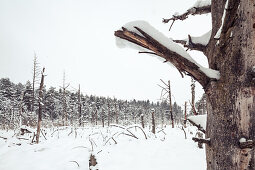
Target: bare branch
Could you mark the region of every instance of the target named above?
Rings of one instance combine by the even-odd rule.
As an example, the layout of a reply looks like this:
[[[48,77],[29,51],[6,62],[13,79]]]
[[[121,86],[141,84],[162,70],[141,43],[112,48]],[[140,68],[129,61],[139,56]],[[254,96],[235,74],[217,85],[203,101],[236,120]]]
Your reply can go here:
[[[189,15],[199,15],[204,14],[211,13],[211,5],[206,5],[208,6],[194,7],[193,7],[189,9],[184,13],[180,15],[173,15],[172,18],[166,19],[163,18],[163,22],[162,20],[163,23],[167,23],[172,20],[173,22],[177,20],[183,20],[187,19]]]
[[[137,34],[137,33],[130,31],[123,27],[122,26],[122,30],[115,31],[115,36],[133,43],[144,48],[152,51],[157,55],[163,58],[167,61],[172,63],[179,71],[180,72],[186,72],[196,80],[205,88],[211,79],[203,72],[199,69],[199,66],[189,60],[188,59],[173,51],[172,51],[160,43],[148,34],[139,28],[134,26],[143,36]]]
[[[174,40],[174,42],[181,44],[185,47],[191,50],[195,50],[203,52],[205,52],[206,48],[207,47],[202,44],[198,43],[194,43],[192,40],[191,36],[189,34],[188,36],[188,41],[186,40]]]
[[[206,139],[193,137],[192,139],[194,142],[203,143],[210,145],[210,138]]]
[[[203,132],[204,134],[206,132],[204,128],[203,130],[203,127],[199,124],[197,124],[188,118],[187,120],[194,126],[196,126],[198,129],[199,130]]]

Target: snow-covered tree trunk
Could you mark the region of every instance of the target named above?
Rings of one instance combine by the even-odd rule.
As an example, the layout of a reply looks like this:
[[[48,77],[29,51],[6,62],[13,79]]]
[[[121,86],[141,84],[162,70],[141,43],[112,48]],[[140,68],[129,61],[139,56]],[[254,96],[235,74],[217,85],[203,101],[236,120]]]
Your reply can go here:
[[[187,19],[188,15],[195,15],[211,12],[212,20],[212,31],[209,31],[208,42],[203,41],[202,43],[195,42],[195,38],[190,36],[188,40],[181,40],[173,41],[169,39],[145,22],[132,22],[122,27],[122,30],[115,31],[115,36],[121,39],[126,40],[124,44],[118,44],[123,47],[132,43],[140,47],[141,53],[147,53],[158,56],[166,62],[170,62],[177,68],[181,75],[186,74],[192,77],[201,84],[205,91],[207,99],[208,116],[207,117],[206,138],[210,138],[210,142],[206,147],[207,170],[227,169],[236,170],[255,169],[255,152],[254,148],[255,144],[255,0],[213,0],[208,2],[205,6],[197,6],[190,9],[185,13],[168,19],[164,19],[163,22]],[[202,52],[207,56],[210,69],[202,67],[191,58],[188,53],[178,47],[175,43],[180,43],[192,50],[198,50]]]

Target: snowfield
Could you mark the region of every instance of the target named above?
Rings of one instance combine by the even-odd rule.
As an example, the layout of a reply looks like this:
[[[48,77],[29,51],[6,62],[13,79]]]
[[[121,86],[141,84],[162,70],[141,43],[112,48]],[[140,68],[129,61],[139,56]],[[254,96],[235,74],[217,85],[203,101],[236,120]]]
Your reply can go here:
[[[162,130],[158,127],[156,135],[152,134],[148,129],[144,129],[147,139],[139,128],[131,127],[128,130],[123,127],[108,127],[104,128],[100,127],[82,128],[62,127],[58,128],[44,129],[46,133],[45,138],[41,135],[39,144],[31,144],[32,134],[26,134],[23,136],[17,135],[17,132],[0,130],[0,159],[0,170],[30,170],[34,169],[39,170],[89,170],[89,158],[91,153],[95,154],[97,161],[99,170],[170,170],[202,170],[206,169],[205,150],[198,148],[196,143],[190,139],[195,136],[197,131],[195,127],[190,127],[185,128],[187,139],[185,139],[184,133],[177,125],[174,129],[167,127]]]

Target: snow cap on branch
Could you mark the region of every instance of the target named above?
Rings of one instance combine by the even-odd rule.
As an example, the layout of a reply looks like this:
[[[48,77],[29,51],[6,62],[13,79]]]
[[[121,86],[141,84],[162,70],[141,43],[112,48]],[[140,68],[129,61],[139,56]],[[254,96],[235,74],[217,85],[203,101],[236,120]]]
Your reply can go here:
[[[207,76],[212,79],[219,79],[220,75],[218,71],[207,68],[204,67],[197,63],[185,50],[185,49],[171,39],[167,37],[149,24],[148,22],[144,21],[134,21],[126,24],[122,27],[123,31],[127,30],[140,36],[146,39],[146,37],[139,31],[141,30],[147,34],[163,46],[171,51],[176,53],[181,57],[185,58],[186,59],[197,66],[201,72],[202,72]],[[134,48],[138,50],[142,50],[151,52],[153,52],[148,49],[144,49],[147,47],[141,47],[122,38],[116,38],[116,43],[119,47],[123,48],[124,47],[129,47]],[[162,57],[158,57],[161,58],[162,61]]]

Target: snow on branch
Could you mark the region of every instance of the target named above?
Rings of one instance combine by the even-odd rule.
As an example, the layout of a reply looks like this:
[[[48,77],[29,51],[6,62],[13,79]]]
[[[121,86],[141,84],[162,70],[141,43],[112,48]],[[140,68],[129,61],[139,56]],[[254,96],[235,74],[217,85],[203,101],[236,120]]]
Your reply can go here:
[[[173,21],[171,25],[169,30],[170,30],[173,24],[176,20],[183,20],[187,19],[189,15],[197,15],[206,14],[211,12],[211,0],[197,0],[197,2],[184,13],[180,14],[176,14],[171,17],[172,18],[166,19],[163,18],[163,23],[168,23],[169,21]]]
[[[134,48],[140,51],[144,51],[154,55],[159,56],[159,58],[165,62],[169,62],[173,64],[177,68],[179,72],[187,74],[191,76],[196,80],[204,87],[208,84],[211,79],[216,80],[220,78],[220,75],[218,71],[203,67],[196,62],[181,46],[170,39],[154,28],[148,23],[144,21],[135,21],[127,24],[123,26],[121,30],[115,31],[116,42],[119,47],[129,47]]]
[[[206,47],[209,42],[211,35],[211,31],[212,33],[211,29],[210,31],[206,33],[199,37],[193,37],[189,35],[188,34],[188,38],[183,40],[174,40],[174,42],[182,44],[183,46],[191,50],[197,50],[203,52],[206,50]]]
[[[198,128],[198,129],[204,133],[205,133],[206,127],[206,122],[207,116],[206,114],[204,115],[199,115],[193,116],[189,116],[187,119],[190,123]]]

